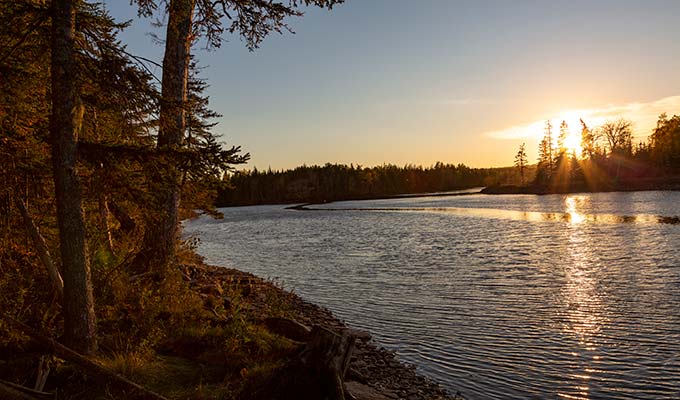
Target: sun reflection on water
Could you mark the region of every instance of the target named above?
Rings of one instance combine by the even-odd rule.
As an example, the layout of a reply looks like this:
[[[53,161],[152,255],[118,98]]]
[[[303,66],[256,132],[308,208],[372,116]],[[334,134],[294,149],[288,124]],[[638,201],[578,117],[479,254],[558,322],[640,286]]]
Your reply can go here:
[[[585,201],[586,197],[584,196],[566,196],[565,201],[566,212],[569,216],[569,222],[574,224],[578,224],[584,222],[586,218],[584,214],[578,212],[577,207],[579,203]]]
[[[598,335],[607,320],[603,298],[598,288],[598,279],[597,266],[593,264],[593,249],[589,242],[588,233],[581,224],[586,218],[579,210],[588,199],[583,196],[566,196],[565,201],[565,211],[569,216],[569,223],[565,228],[565,232],[568,246],[563,261],[565,276],[565,283],[562,293],[564,304],[565,319],[563,325],[563,332],[578,341],[580,352],[574,354],[583,368],[577,375],[577,379],[572,393],[559,393],[560,397],[569,398],[588,399],[591,379],[592,364],[598,362],[600,356],[595,354],[598,350]]]

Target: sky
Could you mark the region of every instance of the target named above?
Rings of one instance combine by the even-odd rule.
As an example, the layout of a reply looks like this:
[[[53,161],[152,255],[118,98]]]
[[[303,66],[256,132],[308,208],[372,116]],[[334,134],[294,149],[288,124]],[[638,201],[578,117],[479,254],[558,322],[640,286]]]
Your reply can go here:
[[[580,117],[591,127],[619,117],[633,119],[635,136],[641,141],[650,133],[660,113],[680,114],[680,0],[466,0],[349,0],[330,11],[308,8],[304,16],[287,21],[296,34],[270,35],[255,52],[249,52],[240,37],[227,34],[221,48],[207,51],[200,42],[193,50],[208,82],[211,108],[223,115],[216,129],[226,145],[239,145],[252,156],[248,167],[280,169],[330,162],[370,166],[386,163],[430,166],[438,161],[479,167],[510,166],[520,144],[525,142],[530,160],[535,160],[545,120],[565,121],[576,131]],[[164,31],[151,26],[148,19],[139,19],[127,0],[104,0],[105,7],[118,21],[132,20],[132,26],[120,35],[129,51],[161,62],[163,46],[153,42],[151,31],[163,38]]]

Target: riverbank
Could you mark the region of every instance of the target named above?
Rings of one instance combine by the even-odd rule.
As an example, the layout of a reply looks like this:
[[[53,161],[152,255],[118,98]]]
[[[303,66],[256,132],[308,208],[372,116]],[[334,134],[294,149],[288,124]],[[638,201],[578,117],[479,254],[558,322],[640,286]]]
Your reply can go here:
[[[372,342],[369,333],[351,330],[329,311],[306,301],[278,284],[238,270],[207,265],[192,250],[181,254],[179,268],[160,285],[139,276],[131,277],[119,270],[108,277],[109,284],[101,286],[100,297],[113,295],[117,299],[100,305],[97,310],[99,349],[95,355],[84,357],[51,341],[58,336],[58,324],[48,325],[28,316],[0,318],[0,328],[3,334],[0,349],[0,398],[27,399],[59,398],[63,400],[120,399],[266,400],[295,398],[316,399],[313,395],[298,396],[283,392],[281,383],[314,379],[313,370],[291,367],[312,340],[311,327],[321,327],[338,335],[353,338],[354,346],[345,375],[345,399],[368,400],[408,399],[461,400],[461,395],[452,396],[436,383],[418,374],[414,367],[399,362],[393,353]],[[6,278],[14,281],[32,270],[18,268],[15,275],[9,274]],[[54,309],[41,314],[53,318]]]
[[[344,321],[339,320],[328,310],[306,301],[292,292],[286,290],[272,282],[238,270],[197,263],[183,266],[185,280],[205,299],[231,301],[227,293],[235,289],[245,294],[245,299],[253,315],[259,315],[262,319],[283,314],[307,327],[318,325],[339,333],[348,328]],[[369,333],[353,331],[358,335],[346,378],[346,387],[349,394],[348,399],[367,400],[405,399],[411,400],[440,399],[461,400],[465,398],[459,393],[452,395],[448,393],[438,384],[417,373],[415,366],[402,363],[396,357],[394,353],[381,347],[372,341]],[[262,321],[252,321],[257,324]]]

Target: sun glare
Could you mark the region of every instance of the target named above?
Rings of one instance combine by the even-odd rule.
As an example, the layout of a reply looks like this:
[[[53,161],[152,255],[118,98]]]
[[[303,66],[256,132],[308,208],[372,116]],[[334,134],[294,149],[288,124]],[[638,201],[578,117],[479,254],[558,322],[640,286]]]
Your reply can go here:
[[[564,120],[568,126],[568,134],[563,144],[567,151],[571,155],[573,154],[580,157],[582,151],[581,142],[581,126],[580,119],[581,111],[577,110],[572,110],[570,111],[564,111],[558,114],[558,117],[552,118],[551,122],[554,128],[553,135],[553,145],[557,145],[557,138],[559,134],[560,125]]]
[[[577,157],[581,155],[582,149],[580,142],[580,138],[574,132],[570,132],[565,141],[564,145],[570,155],[572,153],[576,155]]]

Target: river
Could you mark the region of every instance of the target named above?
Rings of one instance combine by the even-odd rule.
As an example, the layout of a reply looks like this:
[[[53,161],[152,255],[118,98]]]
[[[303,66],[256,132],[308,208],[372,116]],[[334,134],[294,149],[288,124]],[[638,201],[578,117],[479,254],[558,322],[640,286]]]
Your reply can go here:
[[[639,399],[680,398],[680,206],[680,192],[647,192],[558,195],[466,195],[341,202],[310,206],[314,211],[287,210],[282,206],[223,208],[223,221],[204,216],[184,223],[184,234],[199,238],[199,251],[208,263],[232,267],[276,280],[304,298],[325,307],[352,326],[370,331],[379,344],[396,351],[401,360],[416,365],[419,371],[471,399],[541,398],[594,399]]]

